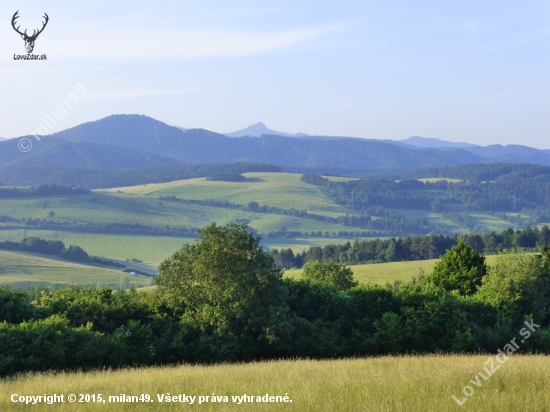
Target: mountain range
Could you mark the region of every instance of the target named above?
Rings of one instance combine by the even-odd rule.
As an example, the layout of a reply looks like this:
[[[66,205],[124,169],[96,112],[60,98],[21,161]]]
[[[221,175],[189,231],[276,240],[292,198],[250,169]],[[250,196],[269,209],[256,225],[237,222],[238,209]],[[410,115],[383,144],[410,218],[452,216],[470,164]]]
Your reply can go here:
[[[480,147],[474,144],[463,142],[452,142],[439,139],[435,138],[429,138],[417,136],[413,136],[406,139],[396,141],[403,143],[414,146],[424,148],[463,148]]]
[[[113,115],[97,121],[90,122],[44,137],[39,141],[27,136],[34,145],[29,153],[22,153],[17,146],[19,138],[0,142],[0,169],[53,165],[87,169],[126,169],[177,164],[181,163],[194,164],[242,162],[266,163],[280,166],[289,170],[314,170],[329,173],[367,173],[371,171],[403,171],[431,167],[454,166],[470,163],[505,162],[527,162],[550,166],[550,150],[540,150],[520,145],[503,145],[480,146],[415,136],[401,141],[366,139],[337,136],[310,136],[303,134],[285,134],[269,129],[262,123],[257,123],[247,128],[225,135],[202,129],[187,129],[171,126],[144,115]]]

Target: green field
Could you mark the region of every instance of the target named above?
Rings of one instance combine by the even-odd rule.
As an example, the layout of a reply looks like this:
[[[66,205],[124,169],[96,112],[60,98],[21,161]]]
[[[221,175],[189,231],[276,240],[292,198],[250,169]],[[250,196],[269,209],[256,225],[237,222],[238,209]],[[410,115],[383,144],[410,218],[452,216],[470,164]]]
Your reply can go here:
[[[59,240],[65,243],[66,246],[72,245],[76,245],[80,246],[90,254],[96,256],[113,259],[124,260],[138,259],[151,266],[156,267],[161,262],[170,256],[185,243],[193,242],[196,239],[188,238],[183,238],[152,236],[115,235],[101,234],[91,234],[70,232],[37,230],[17,230],[3,231],[0,231],[0,241],[20,241],[26,237],[37,237],[49,240]]]
[[[480,388],[469,383],[486,365],[489,355],[463,356],[432,356],[405,356],[336,360],[292,360],[210,366],[191,366],[159,367],[82,373],[26,374],[0,380],[0,411],[96,411],[100,410],[119,411],[175,411],[189,408],[204,411],[349,411],[364,412],[393,411],[434,412],[463,410],[493,412],[550,411],[550,393],[546,387],[550,377],[550,359],[546,356],[513,355],[485,382],[482,378]],[[26,395],[63,394],[65,402],[51,405],[40,403],[31,406],[10,401],[13,394]],[[257,395],[288,396],[286,403],[232,402],[232,396]],[[109,403],[109,396],[117,396],[121,394],[134,395],[148,394],[153,402],[141,403]],[[159,402],[157,395],[162,394],[196,396],[194,404]],[[101,394],[106,403],[79,402],[80,394]],[[463,400],[463,387],[472,386],[474,391],[461,408],[452,397]],[[227,402],[204,402],[199,405],[199,396],[213,396],[227,396]],[[77,395],[77,403],[68,402],[68,394]]]
[[[0,203],[0,216],[8,216],[18,219],[49,219],[50,212],[54,212],[56,221],[80,224],[95,223],[137,223],[160,229],[167,226],[174,227],[201,228],[215,221],[221,224],[232,221],[244,222],[261,233],[288,230],[306,232],[334,232],[364,230],[360,228],[283,215],[248,212],[243,210],[164,201],[159,201],[158,196],[174,195],[186,199],[203,200],[207,199],[226,200],[243,205],[253,200],[259,203],[284,208],[306,209],[310,212],[330,216],[336,216],[352,212],[332,202],[322,194],[319,188],[301,182],[298,174],[259,173],[253,175],[260,181],[243,183],[223,182],[212,182],[201,179],[194,179],[155,185],[148,185],[100,191],[88,195],[58,196],[2,199]]]
[[[388,282],[392,283],[397,280],[409,282],[415,276],[417,277],[422,272],[428,275],[438,261],[438,259],[413,261],[355,265],[348,266],[353,270],[355,280],[365,284],[368,283],[384,285]],[[295,278],[301,277],[302,269],[286,270],[284,276]],[[485,260],[489,266],[496,261],[497,255],[488,255]]]
[[[0,230],[0,241],[20,241],[26,237],[37,237],[49,240],[61,240],[66,246],[73,245],[78,245],[85,249],[91,255],[114,259],[123,260],[136,258],[147,264],[155,267],[185,244],[194,242],[195,238],[181,238],[161,236],[96,234],[43,230]],[[295,238],[279,237],[267,238],[262,239],[262,245],[267,248],[290,248],[297,254],[312,246],[323,246],[327,244],[343,242],[342,239],[327,237],[301,237]]]
[[[280,173],[244,173],[245,177],[259,180],[244,182],[231,182],[209,181],[203,178],[184,180],[167,183],[143,185],[139,186],[111,189],[102,191],[108,193],[117,193],[121,191],[127,194],[152,197],[165,196],[175,196],[179,198],[202,200],[210,199],[230,202],[245,205],[252,201],[257,202],[261,205],[267,205],[285,209],[291,208],[303,210],[313,213],[329,216],[343,215],[354,212],[336,204],[322,193],[321,188],[300,181],[300,174]]]
[[[0,285],[8,285],[18,288],[24,288],[30,286],[58,286],[70,284],[86,286],[107,286],[118,289],[122,282],[125,287],[129,286],[142,287],[151,284],[151,278],[143,276],[132,276],[115,269],[110,269],[105,267],[85,265],[28,253],[4,251],[0,251]]]

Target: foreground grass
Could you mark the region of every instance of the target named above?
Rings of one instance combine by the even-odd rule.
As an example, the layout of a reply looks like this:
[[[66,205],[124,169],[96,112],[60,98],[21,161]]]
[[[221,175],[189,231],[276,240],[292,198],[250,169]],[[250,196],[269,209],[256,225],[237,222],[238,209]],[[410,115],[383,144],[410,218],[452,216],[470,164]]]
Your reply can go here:
[[[95,411],[99,410],[120,411],[163,411],[190,408],[206,411],[242,410],[247,411],[276,411],[281,410],[304,411],[517,411],[550,411],[550,393],[547,389],[547,383],[550,378],[550,359],[545,356],[517,356],[512,356],[486,381],[482,380],[481,388],[469,383],[478,372],[482,371],[488,356],[428,356],[422,357],[406,356],[348,360],[318,361],[279,361],[260,363],[207,366],[189,366],[75,373],[23,375],[15,378],[0,380],[0,411],[34,410],[39,411]],[[27,405],[11,403],[11,394],[28,395],[55,394],[103,394],[104,398],[123,393],[127,395],[150,394],[154,403],[68,403]],[[158,403],[157,394],[184,394],[194,396],[228,396],[229,403],[208,403],[189,405],[178,403]],[[288,395],[293,403],[232,403],[231,396],[254,395]],[[452,398],[464,399],[462,391],[465,385],[474,386],[474,394],[460,407]]]

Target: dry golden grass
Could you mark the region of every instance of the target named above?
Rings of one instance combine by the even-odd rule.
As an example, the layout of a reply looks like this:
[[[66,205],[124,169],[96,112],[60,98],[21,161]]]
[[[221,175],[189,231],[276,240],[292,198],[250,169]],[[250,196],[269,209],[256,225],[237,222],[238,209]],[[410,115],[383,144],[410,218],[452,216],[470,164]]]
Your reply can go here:
[[[512,356],[487,381],[481,380],[482,386],[478,387],[469,382],[483,368],[488,356],[406,356],[324,361],[280,361],[212,366],[189,366],[136,369],[83,373],[35,374],[0,380],[0,411],[32,410],[37,411],[165,411],[192,408],[203,411],[407,411],[550,411],[550,392],[546,389],[550,376],[550,358],[545,356]],[[39,395],[54,394],[102,394],[107,400],[109,395],[130,395],[149,394],[155,400],[151,403],[76,403],[24,405],[10,402],[11,394]],[[158,403],[157,394],[201,396],[228,396],[229,403],[205,403],[191,406],[178,403]],[[232,403],[231,396],[254,395],[288,395],[293,403]],[[475,391],[460,408],[451,396],[463,399],[462,391],[465,385],[473,386]]]

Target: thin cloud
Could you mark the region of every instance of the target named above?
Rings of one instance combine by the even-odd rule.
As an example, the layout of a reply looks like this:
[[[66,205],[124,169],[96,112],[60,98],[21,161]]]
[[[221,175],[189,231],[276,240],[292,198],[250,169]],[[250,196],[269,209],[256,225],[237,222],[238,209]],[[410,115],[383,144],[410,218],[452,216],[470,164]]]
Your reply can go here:
[[[136,90],[122,91],[102,93],[89,93],[91,94],[85,98],[88,100],[93,100],[97,101],[106,100],[118,100],[148,97],[175,95],[189,94],[196,93],[203,91],[198,89],[182,90],[172,90],[150,89],[146,89],[144,90]]]
[[[58,59],[66,58],[77,59],[132,59],[137,60],[173,58],[180,59],[261,55],[292,47],[318,38],[344,30],[348,26],[344,24],[333,24],[329,25],[267,32],[236,30],[149,30],[135,31],[135,29],[123,30],[117,29],[97,30],[95,38],[72,38],[65,36],[59,36],[51,37],[48,45],[49,55]]]

